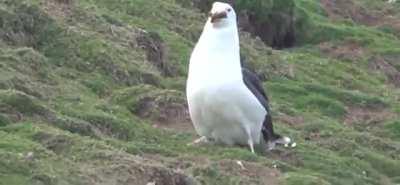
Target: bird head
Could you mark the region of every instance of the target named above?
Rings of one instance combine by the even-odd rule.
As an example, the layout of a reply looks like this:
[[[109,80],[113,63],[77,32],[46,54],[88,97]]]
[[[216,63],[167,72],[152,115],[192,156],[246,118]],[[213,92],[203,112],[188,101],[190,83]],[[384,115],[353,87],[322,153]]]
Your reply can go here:
[[[213,3],[211,11],[209,13],[209,20],[213,27],[225,27],[231,25],[235,25],[236,27],[236,24],[232,24],[232,23],[236,23],[236,14],[234,10],[229,4],[220,2],[217,2]]]

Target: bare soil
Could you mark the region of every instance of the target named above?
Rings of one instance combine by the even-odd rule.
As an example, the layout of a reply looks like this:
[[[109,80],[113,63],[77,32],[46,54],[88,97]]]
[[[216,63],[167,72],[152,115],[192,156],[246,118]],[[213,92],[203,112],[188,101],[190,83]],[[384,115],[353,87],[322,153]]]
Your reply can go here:
[[[291,126],[294,126],[299,125],[304,123],[304,118],[301,116],[293,116],[287,115],[283,115],[281,116],[277,116],[276,118],[276,122],[281,122],[287,124]]]
[[[389,27],[395,30],[400,31],[400,21],[398,12],[394,9],[393,9],[391,5],[386,2],[387,6],[383,6],[378,9],[373,9],[369,8],[367,9],[362,6],[360,2],[345,0],[321,0],[322,7],[331,19],[334,20],[350,19],[355,22],[369,26],[377,26],[379,27],[384,26]]]
[[[332,42],[324,42],[320,44],[319,45],[319,49],[324,53],[330,57],[333,58],[343,60],[354,61],[360,59],[369,53],[357,43],[352,41],[347,41],[339,45],[331,43]]]
[[[392,84],[397,87],[400,87],[400,71],[399,71],[382,57],[378,56],[377,57],[373,57],[370,61],[370,69],[378,71],[380,71],[386,75],[388,79],[388,82]]]
[[[394,118],[395,114],[394,113],[384,109],[375,110],[357,107],[348,107],[347,109],[347,113],[344,120],[344,123],[350,125],[358,124],[362,124],[367,126],[370,125],[374,125],[385,122],[385,120],[389,120],[393,118]]]
[[[73,0],[47,0],[44,2],[43,9],[44,11],[51,16],[56,18],[67,19],[72,15],[72,12]]]
[[[156,122],[151,125],[156,128],[160,128],[168,130],[172,130],[181,132],[188,133],[195,135],[197,135],[195,131],[192,123],[190,122],[174,122],[166,123],[160,122]]]
[[[218,163],[218,167],[219,169],[232,175],[243,176],[247,177],[250,179],[258,179],[262,184],[271,185],[275,185],[279,184],[279,180],[278,180],[281,175],[280,171],[276,169],[264,166],[261,165],[256,163],[240,161],[242,162],[244,168],[241,167],[238,163],[238,161],[228,160],[223,160]]]
[[[280,149],[277,149],[273,150],[267,154],[267,157],[281,161],[290,164],[294,166],[299,167],[303,166],[303,160],[300,155],[297,154],[294,150],[290,150],[290,148],[284,148]],[[277,168],[280,168],[280,166],[277,166]]]
[[[137,156],[134,156],[123,153],[109,153],[105,152],[102,157],[103,157],[102,163],[107,163],[107,165],[99,165],[95,163],[91,165],[81,167],[85,174],[89,174],[88,177],[89,184],[112,185],[129,185],[133,184],[142,185],[150,184],[163,185],[188,185],[197,184],[195,180],[179,171],[165,166],[157,160],[149,159]]]

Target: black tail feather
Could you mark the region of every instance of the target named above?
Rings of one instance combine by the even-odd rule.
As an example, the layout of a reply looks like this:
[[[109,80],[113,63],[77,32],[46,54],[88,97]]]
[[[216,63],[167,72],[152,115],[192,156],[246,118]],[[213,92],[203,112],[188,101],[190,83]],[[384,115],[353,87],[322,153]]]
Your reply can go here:
[[[263,137],[266,142],[270,141],[274,141],[278,139],[282,138],[282,136],[278,134],[275,133],[273,127],[272,120],[272,116],[271,118],[270,112],[268,112],[263,123],[262,130]]]

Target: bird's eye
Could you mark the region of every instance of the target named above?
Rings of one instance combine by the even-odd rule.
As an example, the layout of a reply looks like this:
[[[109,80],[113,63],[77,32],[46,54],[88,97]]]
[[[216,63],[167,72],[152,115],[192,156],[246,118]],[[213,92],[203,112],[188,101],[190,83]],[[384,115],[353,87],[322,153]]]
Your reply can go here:
[[[228,12],[232,12],[230,11],[233,9],[229,8],[227,10]]]

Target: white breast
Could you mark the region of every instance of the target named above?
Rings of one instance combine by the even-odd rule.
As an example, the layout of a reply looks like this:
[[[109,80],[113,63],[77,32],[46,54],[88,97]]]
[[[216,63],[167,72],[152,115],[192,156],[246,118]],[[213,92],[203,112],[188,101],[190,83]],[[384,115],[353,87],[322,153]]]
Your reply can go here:
[[[248,144],[249,138],[256,144],[260,142],[261,128],[266,114],[266,110],[246,86],[243,81],[240,63],[239,40],[235,19],[232,19],[233,24],[225,28],[214,28],[208,21],[206,24],[202,34],[191,56],[187,84],[187,97],[191,119],[198,134],[206,137],[215,139],[226,144]]]
[[[241,80],[240,81],[219,79],[214,81],[210,80],[204,81],[199,77],[197,78],[189,78],[188,81],[187,97],[188,101],[190,114],[195,128],[199,135],[208,137],[229,145],[236,144],[247,144],[250,135],[255,144],[259,143],[260,139],[261,129],[266,113],[264,108],[247,88]],[[214,74],[210,73],[204,77],[210,79]]]

